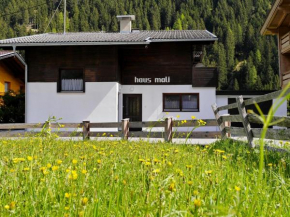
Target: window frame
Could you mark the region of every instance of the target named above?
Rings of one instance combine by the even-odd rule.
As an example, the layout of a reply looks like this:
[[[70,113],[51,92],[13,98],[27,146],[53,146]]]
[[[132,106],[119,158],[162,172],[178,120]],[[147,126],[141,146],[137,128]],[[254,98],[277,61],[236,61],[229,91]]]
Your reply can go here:
[[[200,94],[198,93],[163,93],[163,112],[200,112]],[[197,111],[182,111],[182,96],[184,96],[185,95],[193,95],[197,96]],[[171,95],[179,95],[179,107],[180,105],[179,111],[167,111],[165,107],[165,98],[166,96],[170,96]]]
[[[5,81],[4,82],[4,93],[8,93],[11,89],[11,82]],[[8,89],[6,92],[6,85],[7,84]]]
[[[82,68],[59,68],[58,77],[57,88],[57,92],[60,93],[85,93],[86,88],[85,85],[86,81],[85,83],[85,70]],[[62,88],[61,85],[61,71],[63,70],[81,70],[83,74],[83,90],[81,91],[62,91],[61,88]]]

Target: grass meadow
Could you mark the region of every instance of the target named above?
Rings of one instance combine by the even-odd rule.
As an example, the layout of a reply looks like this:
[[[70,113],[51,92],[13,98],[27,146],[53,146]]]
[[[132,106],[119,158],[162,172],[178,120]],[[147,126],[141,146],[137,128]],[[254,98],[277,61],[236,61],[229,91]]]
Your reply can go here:
[[[0,140],[0,216],[290,216],[290,182],[289,155],[272,152],[265,152],[265,163],[262,182],[258,184],[259,160],[259,150],[251,151],[242,143],[229,140],[217,142],[209,146],[177,145],[165,143],[149,143],[145,141],[132,142],[124,141],[65,141],[53,139],[30,138],[18,140]]]

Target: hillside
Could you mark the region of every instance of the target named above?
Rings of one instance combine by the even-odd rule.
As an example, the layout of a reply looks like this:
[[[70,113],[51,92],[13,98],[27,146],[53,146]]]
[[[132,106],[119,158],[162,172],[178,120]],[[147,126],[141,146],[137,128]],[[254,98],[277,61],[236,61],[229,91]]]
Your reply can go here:
[[[277,46],[276,37],[264,37],[259,34],[268,11],[271,6],[272,0],[148,0],[67,0],[68,9],[67,30],[71,32],[80,31],[118,31],[118,23],[115,15],[126,14],[136,14],[136,20],[133,24],[133,28],[138,28],[142,30],[175,29],[207,29],[219,36],[219,42],[205,51],[204,63],[208,66],[218,66],[220,74],[219,89],[238,90],[244,89],[251,90],[273,90],[279,88]],[[60,0],[0,0],[0,39],[46,32],[63,32],[63,5],[62,3],[48,27],[49,22],[55,10],[59,4]]]

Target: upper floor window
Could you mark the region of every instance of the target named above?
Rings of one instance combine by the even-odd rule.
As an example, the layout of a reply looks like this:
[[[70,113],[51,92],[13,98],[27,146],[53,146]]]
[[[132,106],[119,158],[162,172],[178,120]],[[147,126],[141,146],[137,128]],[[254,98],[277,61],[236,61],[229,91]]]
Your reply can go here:
[[[82,69],[61,69],[60,72],[60,74],[58,86],[58,92],[85,92],[85,90],[84,85],[85,87],[84,78],[84,74]]]
[[[166,112],[199,112],[199,94],[197,93],[164,93],[163,96],[163,111]]]

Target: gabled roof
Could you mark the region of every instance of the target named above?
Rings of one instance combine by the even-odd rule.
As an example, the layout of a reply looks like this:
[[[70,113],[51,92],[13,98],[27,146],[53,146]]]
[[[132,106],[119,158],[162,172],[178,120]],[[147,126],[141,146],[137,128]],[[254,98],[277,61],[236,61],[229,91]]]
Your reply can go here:
[[[21,67],[22,68],[24,69],[26,64],[24,60],[21,55],[20,55],[16,52],[9,50],[1,50],[0,53],[0,61],[6,61],[7,59],[11,59],[17,62]]]
[[[95,32],[90,32],[68,33],[64,34],[60,33],[50,33],[14,38],[10,39],[0,40],[0,47],[15,46],[41,46],[74,45],[97,45],[140,44],[149,44],[155,42],[172,42],[193,41],[191,42],[199,41],[203,41],[212,42],[218,40],[218,37],[206,30],[176,30],[174,31],[134,31],[131,33],[117,33]]]
[[[272,7],[264,24],[261,30],[261,34],[264,35],[269,35],[278,34],[278,31],[279,27],[289,27],[290,21],[290,0],[276,0]]]

